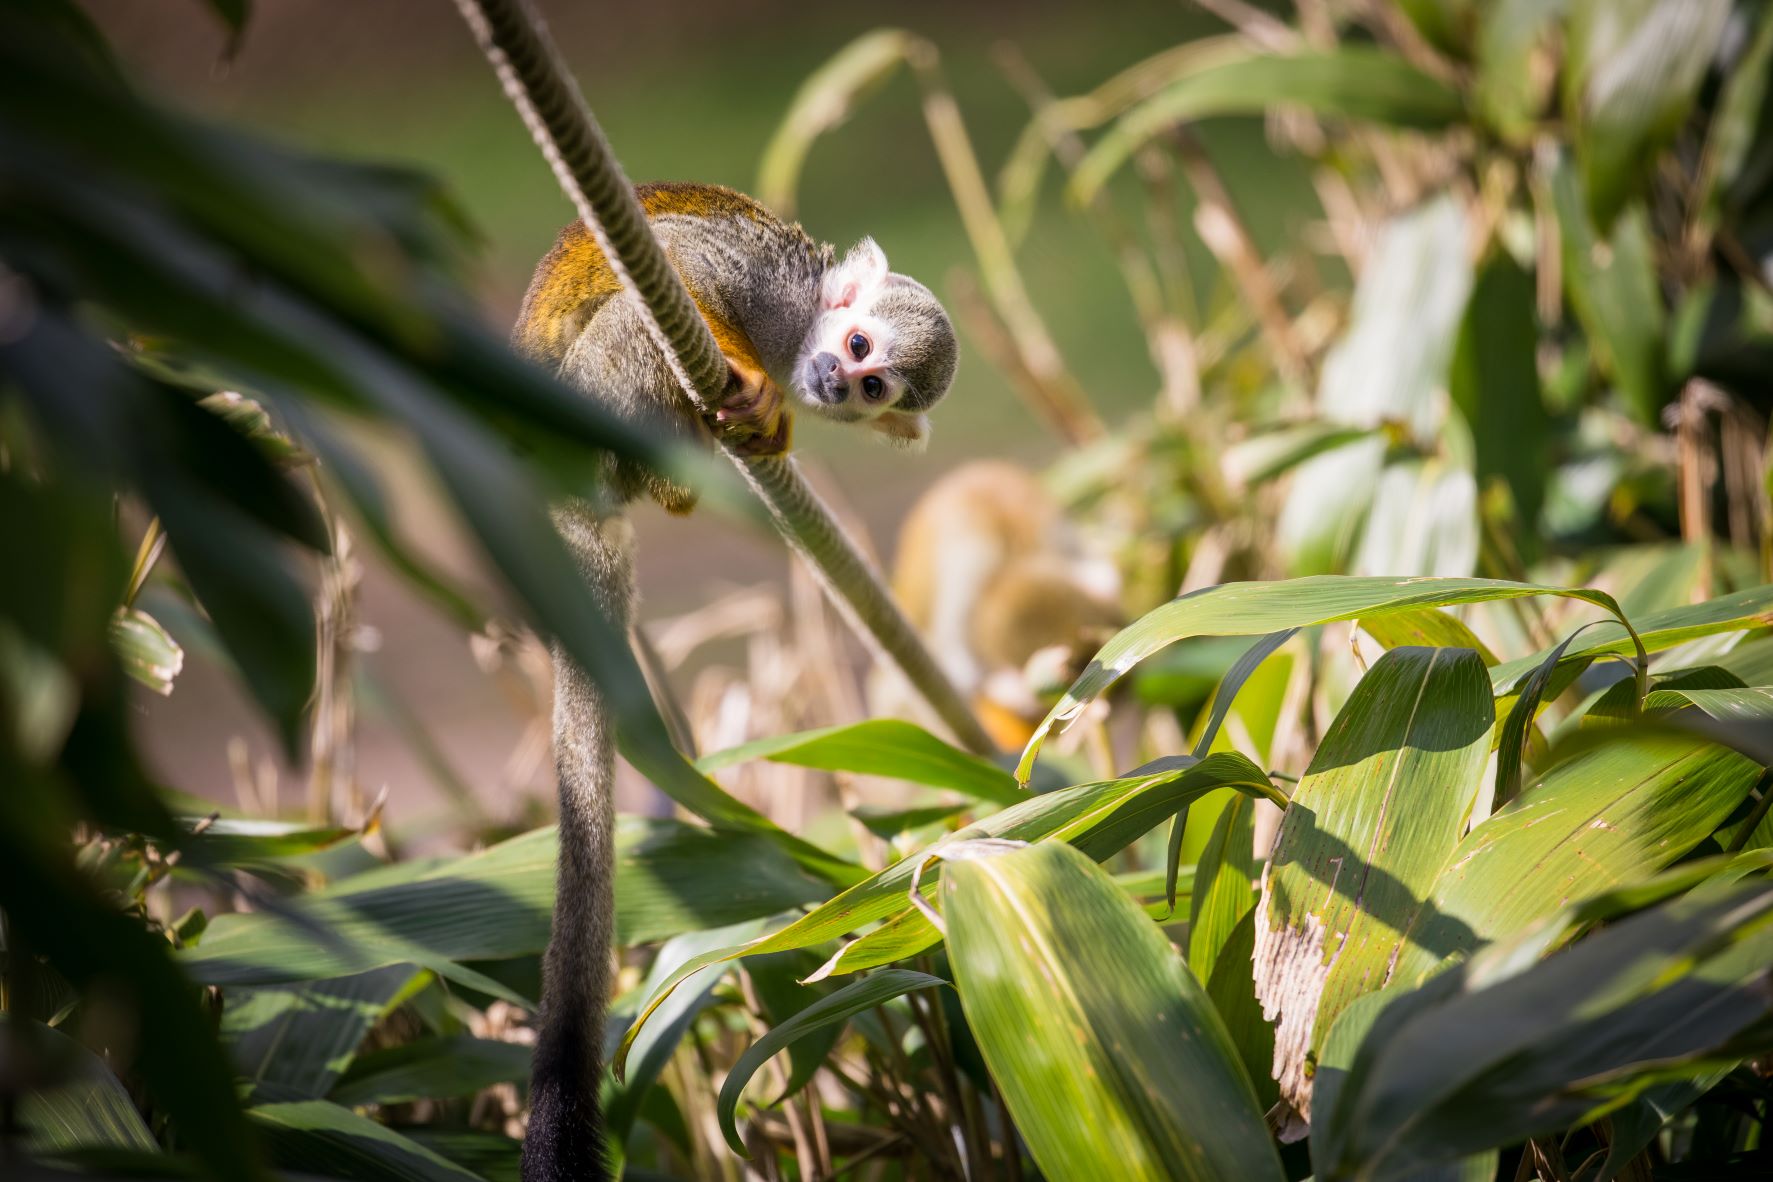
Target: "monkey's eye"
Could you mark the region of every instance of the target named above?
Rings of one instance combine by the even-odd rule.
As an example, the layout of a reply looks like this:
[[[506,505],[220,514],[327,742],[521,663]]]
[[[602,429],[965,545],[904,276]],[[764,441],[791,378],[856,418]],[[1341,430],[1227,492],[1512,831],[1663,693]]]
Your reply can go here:
[[[859,361],[866,357],[870,350],[871,346],[869,339],[863,334],[858,332],[851,335],[847,343],[849,351],[854,359]]]
[[[878,399],[884,394],[884,383],[880,377],[871,373],[863,377],[861,381],[861,387],[865,396],[871,399]],[[860,338],[852,338],[852,345],[854,340]]]

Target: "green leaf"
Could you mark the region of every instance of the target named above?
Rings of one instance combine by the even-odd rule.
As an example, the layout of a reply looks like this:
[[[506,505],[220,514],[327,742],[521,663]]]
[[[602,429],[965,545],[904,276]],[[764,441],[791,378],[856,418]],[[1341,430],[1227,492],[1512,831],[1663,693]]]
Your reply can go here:
[[[905,833],[942,821],[966,811],[970,806],[964,803],[891,808],[883,806],[860,805],[850,810],[850,814],[873,834],[885,840],[892,840]]]
[[[1607,620],[1587,630],[1583,642],[1569,646],[1560,662],[1564,670],[1585,668],[1592,660],[1605,655],[1630,656],[1642,645],[1643,652],[1660,652],[1701,637],[1773,624],[1773,584],[1746,589],[1700,603],[1650,613],[1637,619],[1635,639],[1624,627]],[[1552,648],[1494,666],[1489,673],[1498,695],[1512,690],[1547,658]],[[1553,693],[1564,688],[1554,683]]]
[[[1402,993],[1377,1016],[1338,1089],[1334,1111],[1324,1114],[1312,1137],[1320,1178],[1389,1177],[1595,1119],[1626,1099],[1668,1065],[1689,1063],[1703,1072],[1707,1054],[1748,1054],[1769,1043],[1769,1001],[1762,983],[1773,954],[1773,885],[1762,879],[1750,885],[1699,891],[1607,927],[1541,963],[1542,933],[1536,929],[1480,952],[1414,992]]]
[[[1255,884],[1257,869],[1253,846],[1255,800],[1235,793],[1222,809],[1196,866],[1189,914],[1187,963],[1203,986],[1208,984],[1239,922],[1254,909],[1258,896]]]
[[[817,1001],[755,1040],[728,1072],[718,1095],[716,1114],[729,1147],[743,1158],[750,1156],[737,1132],[736,1107],[747,1082],[776,1054],[799,1039],[831,1025],[842,1024],[852,1016],[871,1009],[891,999],[913,991],[948,984],[942,978],[908,970],[887,969],[858,980]]]
[[[1274,1029],[1255,994],[1252,970],[1255,947],[1255,927],[1259,913],[1253,903],[1233,928],[1215,961],[1206,985],[1206,992],[1223,1021],[1265,1112],[1279,1097],[1278,1086],[1272,1075],[1274,1052]]]
[[[1093,808],[1090,814],[1043,835],[1035,829],[1019,826],[1008,832],[1012,839],[1067,841],[1098,861],[1115,854],[1166,817],[1173,816],[1210,791],[1226,786],[1277,802],[1283,798],[1244,756],[1219,753],[1193,764],[1191,756],[1175,762],[1184,770],[1178,778],[1149,786],[1115,806],[1112,813]],[[891,963],[935,946],[940,937],[921,909],[907,906],[904,894],[894,900],[899,912],[873,931],[842,946],[809,980],[816,980]],[[984,834],[996,835],[996,828],[977,824],[954,835],[955,844]],[[939,863],[927,868],[920,883],[925,898],[932,896]],[[1179,867],[1172,861],[1166,868],[1166,898],[1174,898]],[[921,861],[939,853],[945,843],[938,842],[911,857]]]
[[[284,1169],[363,1182],[482,1182],[478,1177],[430,1149],[373,1120],[327,1101],[314,1100],[258,1106],[248,1114],[266,1141],[274,1161]]]
[[[1507,489],[1513,505],[1516,530],[1512,536],[1524,543],[1535,541],[1550,463],[1550,424],[1538,382],[1534,279],[1503,250],[1496,250],[1482,267],[1464,314],[1452,360],[1449,383],[1452,399],[1472,431],[1475,453],[1475,475],[1481,487],[1495,481]]]
[[[1222,725],[1243,686],[1261,665],[1296,634],[1298,629],[1285,629],[1263,638],[1249,648],[1225,674],[1216,690],[1211,711],[1201,727],[1191,754],[1196,760],[1204,757],[1212,748]],[[1176,882],[1189,811],[1185,807],[1173,818],[1166,854],[1166,899],[1173,912],[1176,903]]]
[[[619,1076],[630,1048],[654,1012],[684,978],[708,965],[745,956],[812,947],[844,936],[874,921],[891,920],[876,932],[846,946],[820,970],[820,975],[859,970],[908,956],[934,944],[940,936],[908,902],[909,887],[921,864],[951,845],[981,838],[1070,842],[1098,859],[1119,851],[1188,802],[1217,787],[1234,787],[1278,802],[1286,799],[1246,757],[1229,753],[1216,753],[1197,763],[1190,758],[1163,761],[1163,767],[1120,779],[1076,786],[1034,796],[945,837],[843,892],[773,934],[745,945],[713,951],[686,963],[652,993],[612,1061]],[[927,898],[943,873],[939,861],[921,874],[920,886]]]
[[[1706,689],[1656,688],[1645,698],[1645,712],[1692,706],[1720,722],[1773,722],[1773,687],[1753,687]]]
[[[1412,646],[1465,648],[1475,651],[1487,666],[1495,666],[1497,659],[1481,639],[1466,625],[1450,613],[1434,609],[1392,613],[1376,617],[1363,617],[1358,622],[1359,627],[1385,649]]]
[[[1578,628],[1552,649],[1515,692],[1518,696],[1503,724],[1497,741],[1497,768],[1490,809],[1499,807],[1514,799],[1519,791],[1527,745],[1545,695],[1546,687],[1560,666],[1566,651],[1583,629]]]
[[[1755,763],[1697,736],[1642,723],[1578,741],[1578,752],[1554,764],[1516,798],[1472,830],[1450,854],[1397,959],[1391,978],[1405,984],[1421,978],[1449,955],[1468,952],[1520,930],[1562,906],[1615,887],[1641,882],[1695,848],[1744,801],[1761,772]]]
[[[1443,437],[1448,370],[1473,281],[1466,215],[1457,201],[1441,196],[1393,216],[1381,226],[1358,283],[1347,328],[1325,359],[1316,395],[1317,410],[1325,419],[1374,432],[1365,438],[1315,456],[1296,470],[1275,530],[1290,572],[1309,575],[1347,569],[1353,560],[1360,573],[1466,575],[1474,565],[1476,508],[1468,472],[1417,459],[1386,463],[1388,433],[1429,450]]]
[[[1732,8],[1728,0],[1570,0],[1563,99],[1564,115],[1572,130],[1593,220],[1604,233],[1651,176],[1662,148],[1672,139],[1688,115]]]
[[[1157,926],[1084,855],[1064,845],[1045,843],[1002,855],[954,862],[943,878],[942,913],[949,932],[949,957],[964,1013],[1011,1116],[1044,1175],[1055,1178],[1093,1178],[1109,1162],[1117,1179],[1279,1179],[1284,1177],[1250,1085],[1213,1007]]]
[[[1315,1061],[1337,1015],[1357,996],[1382,987],[1404,935],[1465,826],[1488,753],[1495,713],[1483,664],[1473,652],[1442,648],[1402,648],[1389,651],[1362,678],[1319,746],[1287,809],[1265,872],[1255,928],[1255,990],[1270,1018],[1278,1018],[1274,1071],[1283,1097],[1308,1121],[1312,1111],[1311,1079]]]
[[[158,1145],[121,1082],[98,1056],[60,1031],[0,1013],[0,1051],[26,1087],[16,1113],[25,1152],[38,1156],[85,1148],[106,1147],[158,1152]]]
[[[1659,413],[1669,393],[1664,354],[1665,312],[1655,270],[1653,240],[1643,205],[1633,204],[1616,220],[1609,236],[1596,232],[1584,201],[1581,181],[1567,160],[1559,156],[1552,168],[1550,179],[1552,203],[1558,221],[1565,290],[1603,372],[1616,384],[1632,414],[1644,425],[1657,428]]]
[[[684,933],[718,927],[775,914],[825,900],[832,892],[827,884],[808,876],[774,843],[758,835],[724,833],[671,820],[622,817],[618,820],[616,880],[617,941],[624,946],[655,942]]]
[[[1110,640],[1037,728],[1018,766],[1017,775],[1025,783],[1041,744],[1056,724],[1074,717],[1134,665],[1178,640],[1199,636],[1261,635],[1284,629],[1434,607],[1544,595],[1579,599],[1618,614],[1616,602],[1603,592],[1586,589],[1561,589],[1497,580],[1420,577],[1314,576],[1299,579],[1261,583],[1228,583],[1178,597],[1134,622]],[[1734,611],[1749,599],[1773,608],[1773,586],[1722,608],[1706,604],[1713,612]],[[1539,662],[1530,658],[1514,672],[1514,680]],[[1503,684],[1498,674],[1505,666],[1492,670],[1492,681]],[[1612,644],[1611,635],[1596,644]],[[1686,624],[1701,627],[1694,618]]]
[[[728,927],[690,933],[662,944],[637,995],[651,996],[665,980],[684,980],[678,972],[693,960],[704,966],[689,975],[687,988],[676,989],[658,1010],[644,1032],[634,1030],[635,1065],[615,1080],[606,1075],[603,1082],[604,1115],[611,1145],[626,1143],[636,1119],[643,1116],[650,1098],[665,1091],[654,1086],[694,1022],[711,1003],[715,991],[729,970],[717,955],[733,944],[755,938],[764,925],[757,919]]]
[[[522,1044],[460,1035],[424,1039],[359,1055],[330,1091],[329,1100],[348,1107],[369,1104],[392,1104],[470,1096],[494,1084],[528,1078],[533,1047]]]
[[[1141,146],[1178,123],[1221,115],[1261,114],[1276,104],[1296,104],[1318,115],[1346,117],[1400,127],[1435,129],[1461,120],[1464,106],[1457,92],[1390,53],[1364,48],[1345,48],[1334,53],[1252,57],[1206,66],[1128,112],[1095,144],[1080,163],[1068,189],[1073,201],[1086,203]]]
[[[372,1028],[431,977],[405,964],[309,984],[228,989],[219,1028],[241,1073],[278,1099],[321,1099],[353,1061],[356,1051]]]
[[[313,828],[304,823],[248,818],[213,818],[207,815],[202,817],[180,816],[179,823],[191,832],[184,845],[188,857],[200,865],[217,866],[272,862],[302,857],[331,849],[362,835],[363,831],[336,826]]]
[[[395,866],[351,878],[288,902],[281,912],[218,916],[199,947],[182,954],[188,973],[211,984],[262,984],[332,977],[398,963],[419,964],[459,983],[524,1005],[523,998],[460,963],[535,955],[547,945],[554,892],[556,830],[549,826],[463,857]],[[617,828],[617,939],[628,944],[775,913],[823,897],[824,886],[803,874],[772,842],[760,835],[719,833],[669,820],[622,817]]]
[[[854,724],[761,739],[698,759],[697,767],[708,773],[757,758],[822,770],[855,772],[954,790],[980,800],[1002,805],[1017,804],[1025,798],[1012,776],[994,764],[950,745],[916,724],[894,719],[877,719]]]
[[[125,672],[139,683],[162,696],[170,695],[175,679],[183,668],[184,654],[180,646],[152,616],[137,608],[120,609],[112,621],[110,631],[111,644]]]

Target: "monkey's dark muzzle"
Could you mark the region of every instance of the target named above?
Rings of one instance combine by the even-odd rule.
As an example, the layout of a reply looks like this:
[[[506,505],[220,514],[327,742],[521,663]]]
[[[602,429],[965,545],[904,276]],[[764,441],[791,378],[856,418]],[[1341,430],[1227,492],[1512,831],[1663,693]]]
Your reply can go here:
[[[848,399],[849,387],[841,378],[839,360],[833,353],[821,352],[808,359],[803,370],[803,379],[805,387],[819,402],[834,406],[839,405]]]

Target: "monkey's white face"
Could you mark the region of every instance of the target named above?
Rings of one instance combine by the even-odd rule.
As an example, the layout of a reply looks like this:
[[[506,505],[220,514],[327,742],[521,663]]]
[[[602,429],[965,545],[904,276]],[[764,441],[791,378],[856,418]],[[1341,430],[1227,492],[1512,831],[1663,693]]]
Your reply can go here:
[[[918,445],[927,433],[925,416],[893,410],[908,388],[904,379],[894,368],[895,327],[870,311],[890,274],[885,255],[872,239],[864,239],[824,278],[819,313],[803,346],[794,373],[795,390],[809,407],[828,418],[851,423],[866,422],[894,442]]]

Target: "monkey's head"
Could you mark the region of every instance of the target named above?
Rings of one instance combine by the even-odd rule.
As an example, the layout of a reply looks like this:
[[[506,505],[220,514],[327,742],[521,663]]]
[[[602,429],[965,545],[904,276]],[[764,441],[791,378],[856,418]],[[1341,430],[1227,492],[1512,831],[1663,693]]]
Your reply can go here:
[[[947,393],[957,367],[958,349],[953,327],[942,305],[925,286],[906,276],[889,271],[885,254],[873,240],[865,238],[823,276],[819,310],[796,364],[794,382],[797,393],[815,411],[838,421],[868,424],[890,442],[915,449],[924,446],[930,433],[926,412]]]

